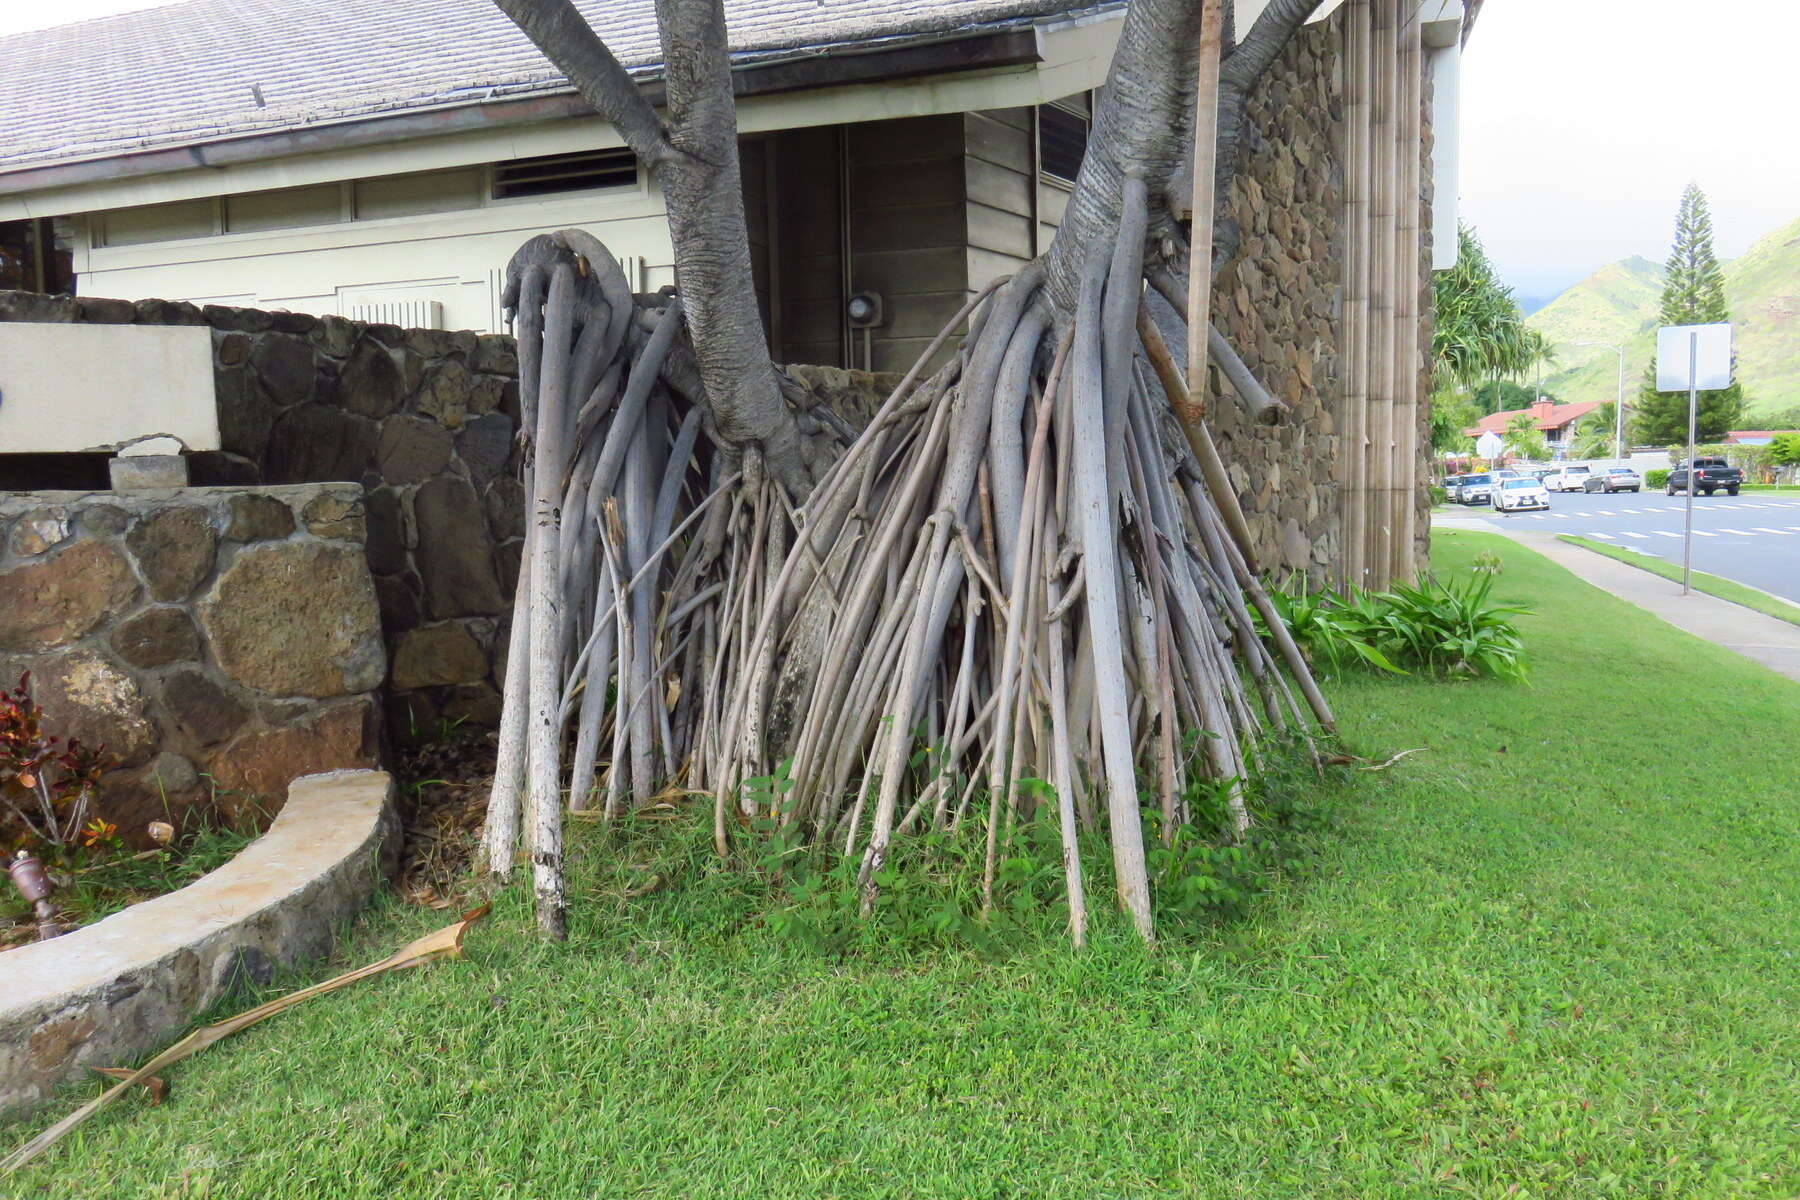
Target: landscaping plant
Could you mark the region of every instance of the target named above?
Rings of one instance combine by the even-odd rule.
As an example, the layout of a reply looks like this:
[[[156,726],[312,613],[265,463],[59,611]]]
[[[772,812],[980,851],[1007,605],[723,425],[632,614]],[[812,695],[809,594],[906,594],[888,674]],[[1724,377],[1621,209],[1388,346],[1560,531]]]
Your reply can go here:
[[[96,845],[112,837],[116,828],[92,815],[92,796],[108,762],[104,747],[87,747],[77,739],[65,739],[45,731],[43,710],[32,698],[30,672],[25,673],[11,692],[0,691],[0,793],[13,824],[8,841],[15,847],[38,849],[60,859],[76,844]]]
[[[1488,677],[1519,681],[1525,676],[1524,641],[1513,618],[1529,611],[1521,606],[1491,602],[1490,595],[1497,568],[1478,562],[1467,580],[1447,582],[1432,574],[1417,584],[1399,584],[1380,592],[1353,589],[1346,593],[1297,587],[1271,594],[1275,604],[1312,663],[1324,675],[1338,675],[1353,667],[1373,667],[1390,673],[1407,673],[1408,669],[1451,676]]]

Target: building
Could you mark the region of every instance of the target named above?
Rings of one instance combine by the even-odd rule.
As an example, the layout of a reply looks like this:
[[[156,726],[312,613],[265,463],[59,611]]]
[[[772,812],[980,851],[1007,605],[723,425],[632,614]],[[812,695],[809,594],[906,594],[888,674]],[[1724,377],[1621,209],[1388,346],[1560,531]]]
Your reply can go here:
[[[303,0],[278,6],[190,1],[0,40],[0,68],[15,99],[0,112],[0,221],[64,225],[79,294],[280,309],[431,328],[499,330],[499,275],[513,248],[535,233],[580,224],[615,249],[643,291],[674,281],[661,196],[633,156],[494,6],[482,0]],[[1024,0],[951,0],[918,7],[749,0],[731,7],[747,198],[765,315],[778,359],[902,369],[970,291],[1038,252],[1054,229],[1085,143],[1089,92],[1103,80],[1123,8]],[[655,98],[657,41],[650,5],[586,2],[585,14]],[[852,332],[843,308],[857,291],[882,295],[887,319],[880,328]]]
[[[216,0],[188,2],[0,39],[0,68],[14,97],[0,117],[0,222],[63,222],[80,294],[271,308],[449,329],[499,330],[498,273],[516,244],[538,231],[582,224],[621,255],[644,290],[672,282],[672,258],[659,195],[632,155],[493,6],[476,0],[298,0],[273,10]],[[1055,226],[1085,142],[1089,91],[1103,81],[1123,6],[1073,6],[1066,0],[952,0],[917,6],[744,0],[729,7],[737,69],[746,186],[767,323],[778,359],[900,369],[971,291],[1041,250]],[[655,92],[657,43],[649,5],[587,2],[581,7],[610,46]],[[858,291],[882,295],[887,320],[876,330],[852,330],[843,308]]]
[[[1527,409],[1507,410],[1489,414],[1463,432],[1468,436],[1478,438],[1486,433],[1504,435],[1512,421],[1519,416],[1529,414],[1534,420],[1535,427],[1543,436],[1553,455],[1559,457],[1566,453],[1572,443],[1575,427],[1583,417],[1603,406],[1598,402],[1558,403],[1540,399]]]
[[[428,420],[456,437],[456,453],[430,459],[465,514],[486,504],[497,542],[513,537],[512,506],[491,455],[507,446],[502,350],[440,331],[498,331],[499,272],[515,247],[532,234],[579,224],[613,247],[645,289],[673,282],[661,197],[617,137],[486,0],[187,0],[168,6],[0,40],[0,67],[13,98],[0,108],[0,221],[33,226],[41,244],[68,244],[78,296],[66,305],[0,293],[0,320],[211,324],[215,336],[220,441],[206,472],[214,482],[362,479],[374,513],[399,514],[416,530],[415,493],[431,484],[395,466]],[[1326,0],[1251,92],[1239,171],[1217,214],[1241,233],[1216,277],[1213,322],[1289,415],[1276,427],[1249,421],[1221,380],[1211,419],[1267,572],[1372,586],[1413,574],[1425,542],[1432,269],[1454,258],[1458,63],[1475,7],[1458,0]],[[1048,245],[1084,149],[1090,92],[1104,81],[1124,6],[1051,0],[945,0],[910,7],[885,0],[733,0],[728,5],[758,286],[774,354],[782,362],[902,369],[968,295]],[[655,99],[659,72],[649,3],[581,0],[582,9]],[[852,328],[847,300],[864,291],[883,297],[880,323]],[[498,612],[485,581],[458,620]],[[470,559],[504,550],[473,530]],[[1238,21],[1251,22],[1264,5],[1238,0]],[[413,578],[391,558],[377,575]]]

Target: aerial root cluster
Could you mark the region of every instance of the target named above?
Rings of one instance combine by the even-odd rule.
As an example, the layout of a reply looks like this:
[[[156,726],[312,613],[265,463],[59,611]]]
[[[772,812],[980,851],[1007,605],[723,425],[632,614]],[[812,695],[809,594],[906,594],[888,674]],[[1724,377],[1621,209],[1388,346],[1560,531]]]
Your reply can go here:
[[[1242,788],[1264,734],[1330,728],[1331,716],[1256,578],[1236,504],[1216,461],[1198,461],[1174,414],[1187,399],[1152,324],[1144,319],[1144,188],[1132,180],[1118,238],[1087,255],[1075,312],[1056,313],[1037,263],[981,292],[953,319],[860,432],[836,418],[807,422],[810,436],[848,442],[806,496],[792,495],[752,447],[717,443],[703,399],[683,368],[677,299],[631,296],[613,257],[585,234],[561,234],[563,254],[515,257],[509,298],[518,310],[530,526],[509,644],[505,712],[485,846],[490,870],[508,872],[523,828],[545,931],[561,932],[563,808],[615,817],[676,790],[711,796],[718,851],[768,823],[858,860],[863,907],[870,908],[895,838],[978,820],[988,841],[982,892],[990,899],[1007,830],[1051,805],[1062,836],[1072,937],[1085,937],[1086,905],[1077,835],[1100,835],[1110,845],[1120,902],[1144,937],[1153,935],[1144,836],[1146,807],[1166,834],[1187,820],[1191,777],[1214,779],[1227,795],[1230,837],[1250,823]],[[745,786],[781,770],[782,789]],[[967,335],[928,373],[966,323]]]

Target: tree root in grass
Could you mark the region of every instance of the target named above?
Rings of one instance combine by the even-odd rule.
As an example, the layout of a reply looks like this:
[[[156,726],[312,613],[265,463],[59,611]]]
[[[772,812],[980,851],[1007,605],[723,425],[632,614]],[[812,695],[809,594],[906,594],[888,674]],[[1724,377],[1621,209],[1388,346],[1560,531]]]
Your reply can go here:
[[[1114,241],[1087,254],[1076,311],[1059,321],[1038,263],[980,294],[937,337],[921,365],[970,324],[952,359],[928,377],[918,365],[802,497],[761,467],[754,446],[738,453],[711,438],[704,397],[682,389],[676,301],[631,297],[610,254],[572,234],[514,260],[526,427],[535,430],[526,478],[533,511],[512,630],[497,771],[484,840],[488,869],[504,877],[523,837],[547,934],[560,933],[563,806],[608,818],[664,799],[669,782],[712,797],[719,853],[761,821],[859,857],[864,909],[872,906],[894,837],[984,819],[989,843],[983,888],[989,896],[1005,830],[1052,801],[1064,840],[1073,937],[1083,938],[1085,906],[1075,837],[1101,829],[1111,843],[1120,902],[1146,939],[1152,935],[1139,774],[1166,832],[1187,821],[1189,776],[1229,781],[1229,836],[1242,836],[1250,820],[1238,783],[1252,774],[1252,749],[1265,733],[1330,728],[1331,716],[1297,653],[1272,652],[1254,632],[1250,608],[1269,611],[1243,546],[1242,516],[1175,427],[1156,340],[1142,341],[1145,186],[1127,180],[1127,218]],[[835,424],[815,421],[808,436],[837,444]],[[1181,731],[1207,731],[1190,756]],[[1050,801],[1021,780],[1049,780]],[[750,786],[782,772],[782,787]],[[919,744],[940,750],[921,767]]]

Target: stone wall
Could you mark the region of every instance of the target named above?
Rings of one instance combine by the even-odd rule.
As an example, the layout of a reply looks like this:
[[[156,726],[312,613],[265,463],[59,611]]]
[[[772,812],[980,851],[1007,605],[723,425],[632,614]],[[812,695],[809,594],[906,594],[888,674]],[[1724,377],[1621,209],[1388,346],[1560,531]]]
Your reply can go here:
[[[504,652],[502,626],[518,570],[523,531],[523,495],[516,478],[517,362],[511,337],[362,324],[338,318],[151,300],[138,302],[0,291],[0,320],[205,325],[212,328],[223,450],[189,455],[193,483],[207,485],[351,481],[363,484],[367,551],[393,667],[388,703],[390,735],[403,739],[448,720],[487,724],[498,721],[497,663]],[[0,490],[58,486],[52,481],[7,475],[8,460],[0,455]]]
[[[1259,560],[1278,582],[1299,571],[1317,586],[1330,580],[1340,556],[1337,403],[1342,387],[1339,351],[1343,254],[1343,104],[1341,90],[1341,17],[1305,27],[1263,77],[1248,105],[1242,161],[1232,192],[1220,198],[1220,219],[1237,223],[1242,240],[1215,277],[1214,323],[1272,395],[1290,405],[1291,415],[1283,426],[1252,426],[1230,394],[1213,400],[1215,435],[1253,532]]]
[[[279,807],[290,780],[307,772],[376,764],[379,721],[376,694],[388,672],[375,586],[365,561],[365,506],[358,484],[307,485],[79,493],[0,493],[0,678],[9,688],[28,669],[50,733],[106,746],[118,765],[104,780],[101,810],[131,840],[142,843],[145,823],[199,804],[213,804],[229,818]]]
[[[1262,78],[1248,105],[1242,162],[1231,195],[1221,198],[1220,219],[1237,223],[1242,239],[1215,279],[1214,322],[1265,386],[1293,410],[1285,425],[1251,426],[1231,395],[1216,396],[1214,428],[1257,544],[1259,560],[1277,581],[1299,572],[1315,587],[1337,582],[1341,575],[1340,444],[1338,424],[1344,387],[1341,353],[1344,273],[1344,192],[1343,13],[1304,28]],[[1420,480],[1429,480],[1429,408],[1432,328],[1430,71],[1425,71],[1424,87],[1420,286]],[[1422,558],[1429,544],[1429,491],[1417,492],[1418,542]]]

